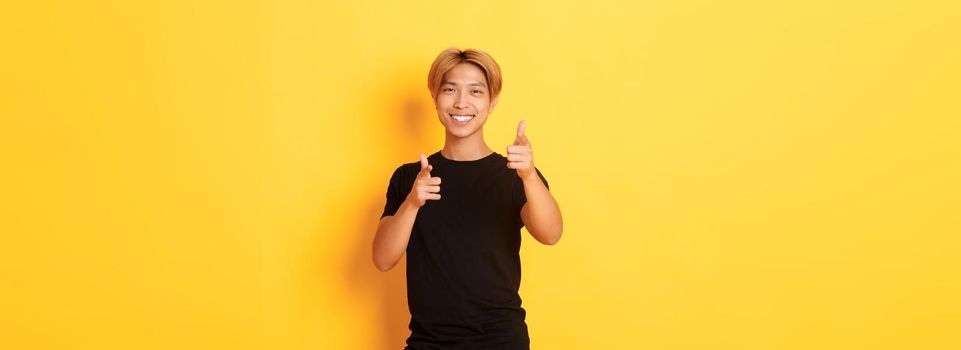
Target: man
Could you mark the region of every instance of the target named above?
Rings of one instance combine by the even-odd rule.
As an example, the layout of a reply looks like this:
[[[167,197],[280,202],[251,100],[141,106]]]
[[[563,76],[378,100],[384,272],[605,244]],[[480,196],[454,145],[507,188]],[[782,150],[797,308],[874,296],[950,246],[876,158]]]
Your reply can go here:
[[[562,234],[562,219],[558,205],[549,191],[547,181],[533,163],[531,142],[525,135],[526,121],[520,121],[514,143],[506,148],[506,157],[491,150],[484,141],[483,126],[496,105],[501,87],[500,68],[491,56],[480,50],[450,48],[440,53],[432,65],[428,77],[428,86],[435,103],[438,117],[445,130],[445,143],[443,149],[427,157],[420,155],[420,161],[402,165],[393,173],[388,187],[386,205],[373,242],[373,262],[380,271],[388,271],[407,252],[408,303],[411,314],[410,331],[406,349],[529,349],[529,337],[519,294],[521,272],[519,255],[521,227],[525,226],[536,240],[547,245],[557,244]]]

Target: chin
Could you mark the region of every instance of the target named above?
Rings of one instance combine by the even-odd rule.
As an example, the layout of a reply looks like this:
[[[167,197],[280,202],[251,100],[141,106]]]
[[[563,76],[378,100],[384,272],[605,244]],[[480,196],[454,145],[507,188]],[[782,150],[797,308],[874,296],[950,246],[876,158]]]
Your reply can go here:
[[[448,133],[456,137],[461,138],[465,138],[474,134],[479,130],[477,129],[467,129],[459,128],[455,126],[453,129],[449,127],[447,129]]]

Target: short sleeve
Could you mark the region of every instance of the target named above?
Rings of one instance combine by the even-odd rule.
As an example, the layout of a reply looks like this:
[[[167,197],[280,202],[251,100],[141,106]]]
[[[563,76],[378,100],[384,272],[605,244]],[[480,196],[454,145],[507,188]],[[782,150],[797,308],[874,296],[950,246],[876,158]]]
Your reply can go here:
[[[403,166],[396,169],[390,179],[386,193],[386,201],[383,213],[381,218],[394,215],[404,201],[404,191],[402,188],[402,172]]]
[[[513,202],[515,210],[518,214],[519,217],[520,211],[526,203],[526,194],[524,190],[523,182],[520,178],[516,178],[515,183],[513,190]],[[549,189],[549,185],[548,182],[541,172],[535,166],[535,171],[542,181],[544,183],[545,187]]]

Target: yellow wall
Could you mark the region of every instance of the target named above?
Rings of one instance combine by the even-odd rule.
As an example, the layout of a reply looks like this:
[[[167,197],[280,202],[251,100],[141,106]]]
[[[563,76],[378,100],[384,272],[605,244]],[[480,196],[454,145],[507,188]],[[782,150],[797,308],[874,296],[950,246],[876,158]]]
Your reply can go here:
[[[591,1],[563,6],[551,1],[481,1],[442,5],[424,1],[379,3],[292,1],[155,1],[11,2],[0,9],[0,233],[0,348],[98,349],[123,348],[400,349],[408,331],[403,263],[388,273],[377,272],[370,260],[370,242],[383,205],[387,181],[395,166],[442,147],[443,138],[425,84],[429,63],[445,46],[478,47],[495,55],[506,76],[500,105],[486,125],[486,141],[497,151],[509,145],[519,119],[526,119],[537,160],[564,212],[566,231],[558,246],[540,246],[524,232],[522,293],[534,349],[952,349],[961,348],[961,214],[961,44],[961,8],[952,1],[822,1],[773,1]]]

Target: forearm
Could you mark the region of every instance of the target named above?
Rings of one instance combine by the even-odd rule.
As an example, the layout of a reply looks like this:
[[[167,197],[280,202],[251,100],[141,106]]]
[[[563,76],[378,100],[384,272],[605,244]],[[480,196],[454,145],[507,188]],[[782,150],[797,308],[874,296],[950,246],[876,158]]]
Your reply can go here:
[[[561,237],[563,229],[563,223],[559,207],[557,203],[548,189],[538,176],[532,176],[534,177],[523,181],[525,194],[527,199],[525,207],[526,215],[522,215],[525,225],[530,233],[540,242],[544,244],[552,245],[557,243]]]
[[[408,244],[411,233],[419,208],[405,200],[394,216],[387,216],[382,219],[378,225],[373,244],[372,253],[375,266],[381,271],[388,271],[398,262],[405,252]]]

